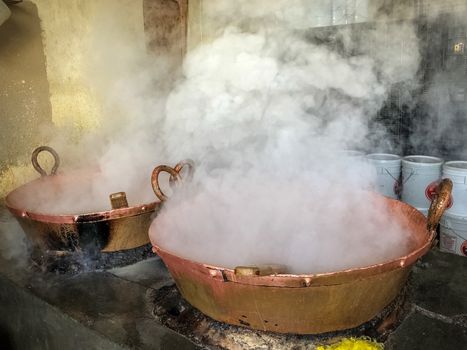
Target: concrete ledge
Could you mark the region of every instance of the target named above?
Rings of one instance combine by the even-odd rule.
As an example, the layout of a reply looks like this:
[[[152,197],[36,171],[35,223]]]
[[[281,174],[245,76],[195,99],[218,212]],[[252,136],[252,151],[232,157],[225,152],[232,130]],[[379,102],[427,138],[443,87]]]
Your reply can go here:
[[[0,259],[0,333],[2,344],[7,344],[10,349],[191,349],[198,348],[184,337],[158,323],[151,314],[151,308],[147,301],[146,295],[151,288],[138,283],[125,280],[107,272],[92,272],[73,276],[42,274],[16,267],[12,262]],[[154,258],[144,264],[153,264],[155,272],[159,271],[161,264],[158,258]],[[168,278],[166,273],[159,280]]]

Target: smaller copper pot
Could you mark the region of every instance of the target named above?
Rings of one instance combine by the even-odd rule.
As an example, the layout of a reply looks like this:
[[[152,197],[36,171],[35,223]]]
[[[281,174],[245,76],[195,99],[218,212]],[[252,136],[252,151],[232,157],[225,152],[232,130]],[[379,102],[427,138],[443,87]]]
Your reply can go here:
[[[158,211],[161,205],[160,201],[132,206],[128,206],[125,193],[121,192],[110,194],[111,210],[72,215],[68,214],[62,215],[49,214],[38,211],[27,211],[25,199],[31,196],[37,196],[45,186],[65,186],[72,183],[91,181],[94,174],[88,173],[65,175],[56,173],[61,162],[57,152],[50,147],[42,146],[34,150],[32,157],[32,164],[39,173],[41,177],[17,188],[8,194],[5,200],[7,208],[17,219],[32,244],[32,248],[36,251],[59,255],[76,252],[91,253],[123,251],[143,246],[149,243],[148,230],[154,213]],[[56,161],[49,175],[39,164],[37,158],[39,153],[44,151],[51,153]]]

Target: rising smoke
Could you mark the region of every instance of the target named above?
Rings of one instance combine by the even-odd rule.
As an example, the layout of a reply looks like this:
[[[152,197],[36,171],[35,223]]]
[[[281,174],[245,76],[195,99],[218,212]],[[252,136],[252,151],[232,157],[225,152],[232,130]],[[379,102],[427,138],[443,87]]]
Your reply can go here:
[[[181,79],[174,79],[166,56],[156,60],[142,49],[142,43],[118,24],[123,13],[114,13],[107,8],[96,21],[96,35],[91,43],[88,81],[102,104],[101,131],[87,137],[72,152],[64,151],[74,164],[90,164],[93,160],[100,175],[87,182],[47,193],[29,206],[51,213],[75,213],[109,209],[107,201],[109,193],[126,190],[131,205],[155,200],[149,180],[153,166],[162,163],[172,164],[189,157],[197,163],[194,180],[176,191],[152,224],[150,235],[152,242],[185,257],[208,263],[229,266],[268,263],[286,264],[290,272],[321,272],[381,262],[406,253],[407,234],[388,212],[386,205],[364,190],[373,186],[375,173],[360,158],[347,156],[344,149],[368,150],[398,148],[386,140],[384,128],[368,129],[384,103],[393,84],[403,84],[408,91],[417,86],[416,74],[420,60],[416,32],[412,25],[382,21],[357,32],[345,28],[336,30],[330,42],[310,29],[308,13],[313,13],[313,1],[253,1],[205,0],[203,4],[203,20],[213,35],[186,55]],[[396,50],[402,37],[409,46],[407,51]],[[57,148],[66,149],[65,143],[55,140]]]
[[[24,253],[26,251],[27,247],[25,234],[23,233],[19,224],[15,221],[7,214],[6,210],[0,210],[0,235],[2,238],[2,243],[0,246],[0,254],[3,259],[10,260],[14,261],[17,265],[22,266],[25,264]]]
[[[383,140],[384,130],[377,130],[378,138],[370,134],[368,126],[386,100],[389,89],[394,83],[404,83],[409,88],[417,85],[415,79],[419,61],[417,39],[413,26],[406,24],[377,24],[353,38],[345,29],[339,32],[340,47],[320,43],[302,22],[291,20],[291,14],[306,14],[308,2],[274,2],[274,7],[249,1],[228,2],[206,1],[204,21],[213,21],[213,27],[223,24],[216,32],[218,36],[189,53],[184,64],[184,79],[174,88],[167,101],[163,133],[171,136],[163,141],[168,153],[176,159],[190,157],[197,161],[197,172],[193,181],[173,196],[153,223],[150,233],[151,240],[166,249],[182,256],[206,263],[228,266],[271,263],[285,264],[292,273],[322,272],[379,262],[396,257],[407,250],[407,234],[394,219],[390,218],[386,207],[363,190],[374,182],[374,174],[360,159],[346,156],[342,149],[366,149],[373,146],[372,140]],[[411,44],[407,53],[394,50],[402,37]],[[374,40],[380,37],[391,38],[384,41]]]

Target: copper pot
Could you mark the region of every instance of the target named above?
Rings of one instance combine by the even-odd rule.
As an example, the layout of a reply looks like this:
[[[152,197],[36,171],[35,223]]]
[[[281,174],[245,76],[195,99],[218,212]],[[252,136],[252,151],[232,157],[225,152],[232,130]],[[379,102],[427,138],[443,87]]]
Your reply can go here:
[[[40,178],[19,187],[8,194],[6,198],[6,206],[18,221],[32,244],[33,249],[51,254],[63,255],[72,252],[112,252],[126,250],[143,246],[149,243],[148,232],[151,221],[152,215],[159,210],[162,202],[158,201],[134,206],[128,206],[125,193],[121,192],[110,194],[111,210],[96,212],[58,215],[45,213],[38,210],[31,211],[27,210],[26,201],[28,197],[38,196],[44,188],[52,188],[90,181],[95,174],[85,173],[67,175],[57,174],[60,160],[56,151],[46,145],[35,149],[32,155],[32,163],[35,169],[41,174]],[[53,155],[55,162],[49,176],[38,163],[37,156],[41,151],[47,151]]]
[[[183,297],[191,304],[205,314],[213,319],[235,325],[249,327],[254,329],[284,333],[307,334],[314,334],[353,328],[370,320],[394,300],[406,282],[411,266],[433,246],[436,234],[435,229],[447,205],[452,187],[452,182],[446,178],[439,186],[439,195],[432,204],[428,220],[416,209],[404,203],[375,194],[376,199],[387,204],[394,219],[398,221],[410,236],[410,253],[393,260],[365,267],[327,273],[297,275],[281,273],[279,266],[245,266],[232,269],[204,264],[186,259],[163,249],[157,245],[153,245],[153,249],[163,260],[175,281]],[[154,170],[156,186],[158,173],[167,169],[159,167]]]

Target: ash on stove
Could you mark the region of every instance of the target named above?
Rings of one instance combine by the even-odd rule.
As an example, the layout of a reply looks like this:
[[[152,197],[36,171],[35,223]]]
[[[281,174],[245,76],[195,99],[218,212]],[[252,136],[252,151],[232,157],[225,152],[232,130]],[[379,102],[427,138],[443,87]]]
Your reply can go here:
[[[408,314],[410,309],[407,294],[408,287],[406,286],[395,300],[370,321],[356,328],[343,331],[332,332],[315,335],[306,335],[284,334],[261,331],[243,327],[230,325],[216,321],[198,311],[182,298],[176,286],[173,285],[152,291],[150,297],[153,304],[153,314],[157,321],[167,327],[188,338],[199,346],[208,349],[292,349],[309,349],[313,346],[335,343],[343,338],[367,336],[382,342],[389,336]]]
[[[153,256],[151,244],[147,244],[133,249],[111,252],[102,252],[98,251],[93,253],[78,251],[53,251],[31,250],[31,259],[32,267],[37,270],[43,272],[68,273],[72,274],[89,271],[102,270],[129,265]]]

